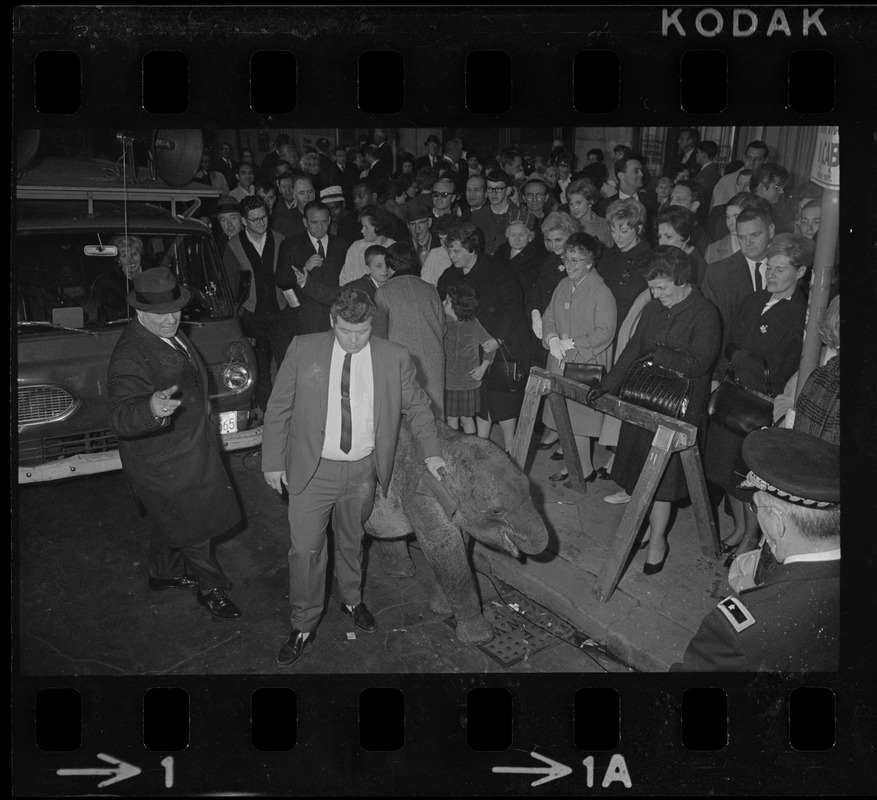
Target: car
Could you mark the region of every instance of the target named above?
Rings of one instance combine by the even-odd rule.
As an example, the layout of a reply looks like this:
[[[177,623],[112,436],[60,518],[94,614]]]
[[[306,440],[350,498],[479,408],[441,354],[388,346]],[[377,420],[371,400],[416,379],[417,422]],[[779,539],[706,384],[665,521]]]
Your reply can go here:
[[[110,429],[107,390],[107,368],[117,340],[135,313],[125,300],[132,286],[118,262],[117,236],[136,236],[143,244],[142,268],[168,266],[195,297],[183,311],[181,326],[207,365],[211,412],[224,448],[229,451],[257,447],[261,444],[261,415],[253,400],[257,366],[250,341],[243,335],[237,313],[238,302],[249,286],[230,286],[210,227],[192,216],[204,194],[219,194],[210,188],[173,188],[156,181],[141,186],[88,184],[79,179],[65,182],[62,163],[31,172],[17,183],[12,267],[17,345],[17,444],[19,485],[121,469],[117,441]]]

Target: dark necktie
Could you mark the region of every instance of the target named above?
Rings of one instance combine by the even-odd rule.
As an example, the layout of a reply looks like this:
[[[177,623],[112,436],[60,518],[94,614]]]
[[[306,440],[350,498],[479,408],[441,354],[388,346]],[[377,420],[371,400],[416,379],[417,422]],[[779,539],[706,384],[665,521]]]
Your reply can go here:
[[[762,276],[760,271],[760,267],[762,262],[757,262],[755,265],[754,277],[755,279],[755,287],[756,291],[760,291],[763,289],[763,285]]]
[[[321,240],[318,240],[317,245],[318,243],[318,247],[317,251],[320,258],[324,259],[325,257],[325,251]]]
[[[167,340],[171,345],[172,347],[183,355],[188,359],[189,357],[187,350],[183,346],[175,337],[172,337]]]
[[[352,445],[352,430],[350,396],[350,376],[351,354],[349,353],[345,355],[341,380],[341,434],[340,447],[343,452],[349,453]]]

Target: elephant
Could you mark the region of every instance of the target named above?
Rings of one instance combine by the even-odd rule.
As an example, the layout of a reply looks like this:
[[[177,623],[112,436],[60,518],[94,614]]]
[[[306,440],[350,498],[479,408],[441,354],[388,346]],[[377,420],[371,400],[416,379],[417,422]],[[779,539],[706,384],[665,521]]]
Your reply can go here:
[[[494,637],[493,628],[484,617],[467,557],[466,534],[485,544],[513,555],[542,553],[548,542],[547,527],[531,500],[529,480],[501,448],[488,440],[457,432],[440,421],[436,422],[442,455],[448,466],[440,482],[426,469],[407,422],[402,420],[392,475],[387,491],[378,486],[373,510],[365,526],[366,533],[380,540],[393,539],[387,552],[396,566],[394,574],[413,574],[413,570],[404,568],[404,561],[410,562],[405,542],[399,539],[413,531],[428,562],[436,574],[438,585],[430,601],[430,609],[439,614],[454,613],[458,640],[468,643],[484,644]]]

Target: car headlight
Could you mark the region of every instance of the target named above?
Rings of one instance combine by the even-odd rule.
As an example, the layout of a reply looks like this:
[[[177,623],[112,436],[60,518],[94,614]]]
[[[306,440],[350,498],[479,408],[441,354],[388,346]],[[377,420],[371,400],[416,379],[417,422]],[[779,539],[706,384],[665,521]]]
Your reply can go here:
[[[247,388],[252,381],[252,376],[248,368],[245,364],[233,363],[225,366],[222,374],[224,385],[230,390],[240,392]]]

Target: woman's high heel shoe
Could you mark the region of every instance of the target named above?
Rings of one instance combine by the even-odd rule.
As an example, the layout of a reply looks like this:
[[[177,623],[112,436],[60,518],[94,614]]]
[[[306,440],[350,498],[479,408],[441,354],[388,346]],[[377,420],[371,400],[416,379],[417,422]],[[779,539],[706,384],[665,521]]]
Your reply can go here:
[[[587,476],[583,478],[583,483],[586,484],[593,482],[597,478],[598,474],[596,470],[595,470]],[[564,488],[573,488],[571,480],[567,480],[564,484]],[[569,477],[567,474],[567,478]]]
[[[663,569],[669,553],[669,544],[667,544],[664,556],[659,563],[655,564],[649,562],[645,562],[642,570],[644,575],[651,576],[660,573]]]

